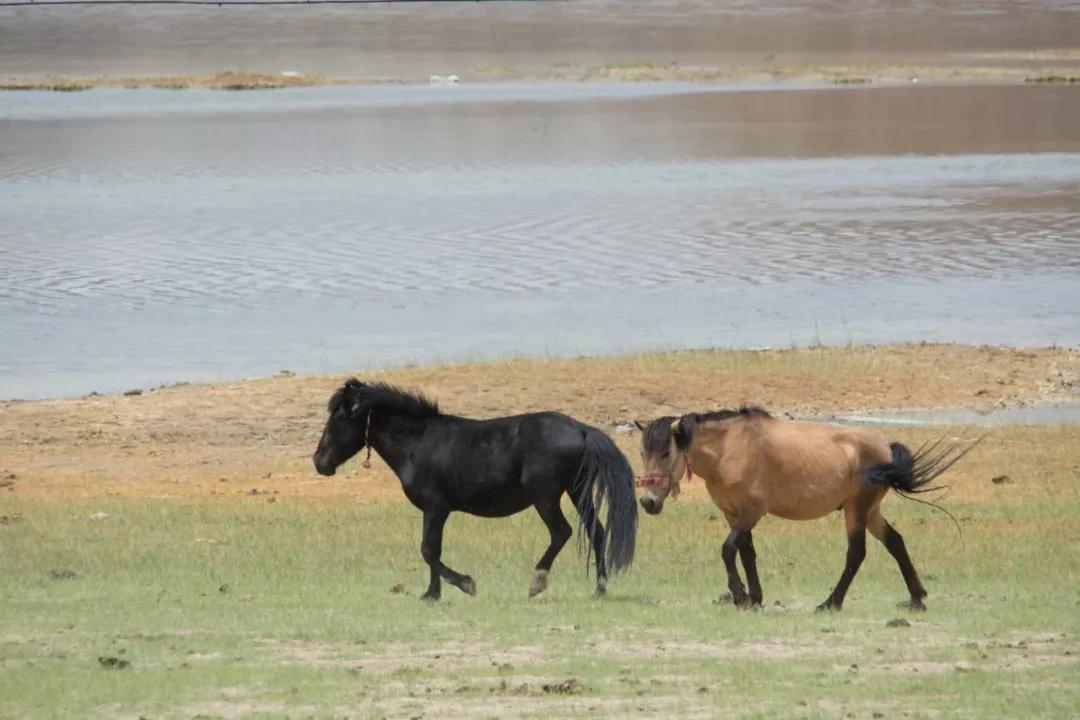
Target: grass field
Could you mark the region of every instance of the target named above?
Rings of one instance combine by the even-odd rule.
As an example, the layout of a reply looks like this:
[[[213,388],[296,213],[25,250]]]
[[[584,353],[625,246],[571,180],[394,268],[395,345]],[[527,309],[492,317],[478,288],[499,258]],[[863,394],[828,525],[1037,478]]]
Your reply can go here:
[[[347,466],[343,478],[315,479],[299,465],[312,448],[321,420],[306,418],[307,402],[319,409],[332,379],[285,378],[226,386],[179,387],[142,396],[2,404],[0,412],[0,718],[454,717],[1075,717],[1080,700],[1080,428],[998,428],[945,479],[952,487],[943,503],[958,518],[964,538],[941,512],[893,496],[885,503],[929,589],[928,612],[914,615],[895,607],[907,594],[892,559],[874,540],[841,614],[814,614],[841,572],[845,545],[839,514],[805,524],[766,519],[755,534],[766,599],[764,611],[746,613],[717,601],[725,585],[719,554],[725,526],[696,481],[658,517],[642,517],[636,565],[597,600],[571,544],[557,560],[548,592],[526,599],[532,567],[547,543],[543,525],[533,512],[494,522],[455,514],[448,525],[443,560],[477,579],[477,598],[447,587],[439,605],[419,601],[428,576],[419,554],[420,513],[392,493],[367,490],[386,470]],[[990,384],[1012,398],[1038,393],[1043,377],[1072,372],[1076,358],[1064,351],[989,357],[975,367],[964,349],[898,348],[802,355],[681,354],[616,360],[527,362],[390,372],[424,388],[436,384],[448,410],[482,411],[483,404],[559,406],[604,425],[626,383],[642,382],[650,397],[629,397],[624,415],[688,400],[663,390],[666,374],[683,377],[689,392],[709,377],[725,378],[729,389],[760,383],[791,406],[842,406],[821,391],[845,371],[855,407],[873,407],[873,393],[906,392],[908,374],[930,387],[962,375],[965,394]],[[883,435],[914,444],[960,428],[882,428]],[[245,445],[295,468],[279,478],[236,449]],[[209,428],[188,427],[180,409],[193,405],[216,418]],[[456,393],[480,377],[503,394],[499,399]],[[286,415],[264,420],[244,408],[268,406],[277,394]],[[592,394],[556,381],[562,373],[595,384]],[[173,486],[163,480],[180,456],[190,468]],[[219,477],[223,463],[252,464],[249,474]],[[636,435],[615,436],[636,464]],[[519,372],[535,387],[528,397],[516,393]],[[290,435],[289,422],[314,425]]]
[[[982,501],[949,501],[964,530],[963,545],[946,517],[922,506],[891,498],[886,510],[903,532],[931,593],[928,613],[912,615],[893,607],[906,593],[892,561],[875,543],[840,615],[813,613],[839,574],[845,545],[839,516],[810,523],[764,522],[756,536],[766,593],[766,610],[748,613],[715,603],[724,584],[718,554],[723,532],[713,507],[696,498],[676,503],[657,518],[643,518],[637,566],[598,601],[570,548],[559,560],[547,595],[525,599],[531,568],[545,544],[544,528],[532,513],[497,522],[455,515],[447,531],[445,559],[478,579],[479,595],[471,599],[448,587],[438,606],[419,601],[427,576],[419,557],[419,513],[403,502],[337,505],[316,502],[188,500],[4,501],[7,522],[1,530],[0,713],[8,717],[535,717],[612,715],[778,717],[1074,717],[1080,698],[1080,554],[1078,470],[1074,467],[1051,477],[999,485],[966,474],[964,482],[990,485]],[[100,657],[129,662],[126,668],[105,667]],[[1080,434],[1068,433],[1057,440],[1076,443]],[[888,627],[894,618],[906,619],[910,626]],[[983,455],[1001,451],[991,441]]]

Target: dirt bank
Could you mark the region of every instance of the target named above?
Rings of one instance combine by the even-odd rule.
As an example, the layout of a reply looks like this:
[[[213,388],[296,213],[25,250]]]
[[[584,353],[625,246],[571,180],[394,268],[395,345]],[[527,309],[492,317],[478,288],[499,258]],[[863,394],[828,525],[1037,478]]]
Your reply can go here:
[[[417,388],[438,399],[445,412],[482,417],[549,409],[561,410],[614,433],[616,425],[638,418],[757,402],[777,412],[813,412],[921,406],[989,407],[1065,396],[1080,382],[1080,352],[1064,349],[1025,350],[947,345],[903,345],[885,347],[752,351],[703,351],[567,360],[527,360],[400,369],[363,375]],[[362,502],[400,494],[395,478],[378,462],[361,482],[317,477],[309,460],[325,418],[325,402],[344,375],[290,376],[282,375],[233,383],[173,386],[134,394],[0,404],[0,491],[62,497],[215,495],[229,497],[340,497]],[[636,460],[636,434],[615,434],[624,450]]]

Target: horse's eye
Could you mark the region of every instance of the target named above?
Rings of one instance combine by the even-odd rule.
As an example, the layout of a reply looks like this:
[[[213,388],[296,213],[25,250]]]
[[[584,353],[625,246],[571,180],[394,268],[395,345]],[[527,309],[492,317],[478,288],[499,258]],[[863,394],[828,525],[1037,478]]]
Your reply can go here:
[[[670,455],[670,451],[665,451],[662,455],[661,457],[665,459],[669,457]]]

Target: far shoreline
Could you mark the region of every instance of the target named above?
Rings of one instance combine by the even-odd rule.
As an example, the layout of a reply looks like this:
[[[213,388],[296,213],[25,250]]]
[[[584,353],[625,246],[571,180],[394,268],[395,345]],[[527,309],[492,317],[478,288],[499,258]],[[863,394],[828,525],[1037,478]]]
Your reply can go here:
[[[411,76],[341,76],[293,71],[272,72],[244,70],[226,70],[203,74],[122,75],[118,74],[81,75],[44,73],[0,75],[0,91],[39,91],[76,92],[99,88],[244,91],[307,87],[388,85],[530,83],[588,83],[593,82],[624,83],[677,82],[711,85],[757,82],[773,82],[779,85],[791,82],[808,82],[842,86],[890,85],[921,82],[958,85],[981,84],[1021,84],[1080,85],[1080,68],[1070,63],[1032,67],[1000,66],[961,63],[936,65],[899,63],[879,64],[776,64],[688,65],[675,62],[613,62],[596,66],[562,66],[531,68],[512,68],[500,65],[481,67],[451,75]]]

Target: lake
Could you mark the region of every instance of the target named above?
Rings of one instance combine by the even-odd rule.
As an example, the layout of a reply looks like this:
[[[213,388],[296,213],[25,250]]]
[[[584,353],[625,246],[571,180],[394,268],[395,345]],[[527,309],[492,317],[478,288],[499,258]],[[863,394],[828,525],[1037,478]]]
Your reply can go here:
[[[0,93],[0,398],[27,398],[112,391],[175,381],[232,379],[286,369],[337,372],[395,364],[532,355],[628,352],[652,348],[777,346],[933,340],[1023,345],[1078,344],[1080,329],[1080,91],[1075,87],[1024,85],[912,85],[837,87],[810,84],[508,83],[455,86],[339,86],[251,92],[98,89],[74,93]]]

